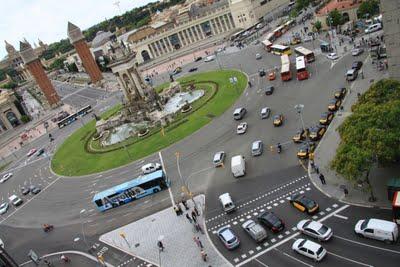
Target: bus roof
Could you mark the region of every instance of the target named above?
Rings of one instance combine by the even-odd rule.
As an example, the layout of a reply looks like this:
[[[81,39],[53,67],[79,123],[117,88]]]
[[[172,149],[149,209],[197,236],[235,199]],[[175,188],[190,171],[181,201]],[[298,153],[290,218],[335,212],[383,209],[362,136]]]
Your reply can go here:
[[[271,48],[281,49],[282,50],[287,49],[290,47],[278,44],[275,44],[274,46],[273,44]]]
[[[163,177],[163,170],[159,170],[152,173],[146,175],[140,176],[137,178],[112,187],[108,189],[98,193],[94,195],[93,200],[93,201],[107,197],[116,193],[121,192],[129,188],[131,188],[137,186],[141,184],[158,178]]]
[[[282,67],[281,68],[281,73],[285,73],[290,71],[290,63],[289,56],[287,55],[282,55],[281,58]]]
[[[396,191],[394,195],[393,201],[392,202],[392,206],[395,207],[400,207],[400,191]]]
[[[271,32],[267,34],[265,39],[267,40],[271,40],[269,39],[275,35],[273,34],[275,33]]]
[[[301,46],[300,46],[298,47],[297,47],[294,49],[296,53],[300,53],[300,54],[305,56],[310,54],[313,53],[313,52]]]
[[[282,25],[278,27],[273,31],[274,33],[280,31],[284,28],[284,25]]]
[[[272,43],[267,39],[266,39],[263,41],[262,42],[264,45],[265,46],[267,47],[272,45]]]
[[[298,56],[300,57],[296,57],[296,68],[297,70],[304,69],[305,67],[305,61],[304,56]]]

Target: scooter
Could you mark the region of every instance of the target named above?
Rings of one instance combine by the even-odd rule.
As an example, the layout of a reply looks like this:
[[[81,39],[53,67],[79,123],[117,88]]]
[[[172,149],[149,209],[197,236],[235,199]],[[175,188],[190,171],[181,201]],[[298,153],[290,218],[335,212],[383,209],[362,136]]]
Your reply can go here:
[[[42,226],[44,232],[46,232],[46,233],[54,229],[54,226],[53,225],[45,224]]]
[[[279,143],[277,146],[277,153],[279,153],[280,155],[282,148],[282,147]]]

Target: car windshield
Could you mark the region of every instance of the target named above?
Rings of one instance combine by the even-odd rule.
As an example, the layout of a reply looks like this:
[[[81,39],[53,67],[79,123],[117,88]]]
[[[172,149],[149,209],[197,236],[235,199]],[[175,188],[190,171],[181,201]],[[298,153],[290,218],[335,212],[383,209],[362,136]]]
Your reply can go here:
[[[316,204],[314,201],[305,197],[302,198],[302,203],[308,207],[306,208],[313,208]]]
[[[6,203],[4,203],[0,205],[0,208],[4,208],[6,205]]]
[[[360,228],[362,229],[360,230],[363,230],[367,227],[369,220],[370,219],[367,219],[362,222],[364,223],[362,223]]]
[[[322,226],[318,231],[318,233],[321,233],[319,234],[324,235],[329,229],[327,226],[323,225]]]
[[[323,252],[323,248],[321,245],[320,247],[317,251],[316,254],[319,255]]]
[[[323,113],[321,116],[322,119],[326,119],[328,117],[328,113]]]
[[[311,220],[308,220],[308,221],[304,223],[303,228],[306,228],[311,222]]]
[[[280,119],[279,115],[275,115],[274,118],[274,120],[280,120]]]

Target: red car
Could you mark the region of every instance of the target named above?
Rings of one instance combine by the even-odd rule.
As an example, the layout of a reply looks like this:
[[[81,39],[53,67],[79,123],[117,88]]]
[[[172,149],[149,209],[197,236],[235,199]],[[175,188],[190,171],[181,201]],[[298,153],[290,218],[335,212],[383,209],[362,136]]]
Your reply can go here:
[[[27,157],[29,157],[33,155],[33,154],[37,152],[37,149],[34,148],[28,151],[30,152],[27,153]]]

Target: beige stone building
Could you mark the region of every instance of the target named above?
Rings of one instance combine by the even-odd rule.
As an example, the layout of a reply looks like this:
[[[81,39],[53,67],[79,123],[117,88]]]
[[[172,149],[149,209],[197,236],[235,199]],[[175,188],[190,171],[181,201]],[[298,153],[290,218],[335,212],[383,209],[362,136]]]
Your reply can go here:
[[[330,25],[327,24],[327,18],[330,12],[336,9],[337,10],[341,13],[346,23],[347,22],[354,22],[358,19],[357,16],[357,12],[360,5],[363,1],[364,0],[333,0],[328,3],[321,9],[315,13],[315,21],[321,21],[323,31],[328,29]]]
[[[381,10],[383,18],[384,32],[384,38],[386,46],[388,58],[388,67],[390,78],[395,79],[400,81],[400,19],[400,0],[385,0],[381,2]]]
[[[14,128],[21,124],[21,115],[14,103],[15,100],[16,102],[16,98],[13,92],[9,90],[1,90],[0,88],[0,135],[6,131]]]

